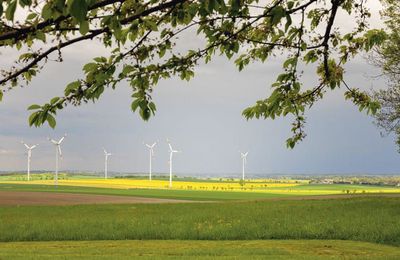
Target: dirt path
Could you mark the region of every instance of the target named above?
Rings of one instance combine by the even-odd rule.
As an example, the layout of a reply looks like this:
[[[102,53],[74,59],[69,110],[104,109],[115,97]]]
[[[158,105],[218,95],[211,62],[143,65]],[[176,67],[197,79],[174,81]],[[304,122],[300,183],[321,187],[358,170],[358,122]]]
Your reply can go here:
[[[185,203],[192,202],[187,200],[167,199],[136,197],[124,196],[102,195],[83,194],[63,193],[37,192],[29,192],[7,191],[0,191],[0,205],[67,205],[90,204],[113,204],[136,203]]]

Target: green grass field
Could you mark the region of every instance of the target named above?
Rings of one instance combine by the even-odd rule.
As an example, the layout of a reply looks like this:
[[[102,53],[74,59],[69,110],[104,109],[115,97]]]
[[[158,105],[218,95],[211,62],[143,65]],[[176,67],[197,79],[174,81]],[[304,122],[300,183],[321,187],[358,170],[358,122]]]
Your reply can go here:
[[[178,204],[143,204],[52,206],[0,206],[0,259],[130,259],[138,257],[148,259],[303,259],[400,259],[400,197],[384,197],[377,194],[373,196],[336,199],[329,198],[317,200],[292,200],[298,193],[282,192],[282,188],[270,188],[271,192],[241,192],[217,191],[149,189],[129,189],[65,186],[0,183],[0,191],[35,191],[113,195],[194,200],[201,201],[206,200],[214,202]],[[373,191],[384,189],[386,193],[391,191],[398,192],[398,188],[357,185],[300,185],[287,189],[306,190],[309,195],[330,194],[345,194],[345,190],[358,190],[357,195],[362,195],[360,190]],[[274,200],[283,197],[287,200]]]
[[[330,259],[369,260],[398,260],[400,255],[400,248],[396,247],[362,242],[344,241],[288,240],[223,241],[194,241],[154,240],[141,241],[135,240],[126,241],[94,241],[32,242],[0,243],[0,259],[124,259],[138,258],[143,259],[213,259],[217,258],[228,259],[256,259],[289,260],[305,259],[320,260]]]
[[[0,241],[47,241],[72,240],[176,239],[187,240],[246,240],[269,239],[331,239],[365,241],[400,246],[400,198],[356,198],[336,200],[262,201],[174,204],[89,205],[65,206],[38,206],[0,207]]]

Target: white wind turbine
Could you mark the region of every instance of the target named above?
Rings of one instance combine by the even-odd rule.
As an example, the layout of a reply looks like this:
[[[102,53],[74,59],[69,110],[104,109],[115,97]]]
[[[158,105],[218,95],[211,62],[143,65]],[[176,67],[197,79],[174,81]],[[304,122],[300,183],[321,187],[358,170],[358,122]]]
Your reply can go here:
[[[30,178],[30,168],[31,160],[32,150],[38,146],[38,144],[30,146],[25,143],[23,142],[25,141],[21,141],[22,144],[26,147],[27,151],[27,177],[29,182]]]
[[[248,152],[244,153],[240,152],[242,161],[242,179],[244,182],[245,178],[245,165],[247,162],[247,158]]]
[[[151,182],[152,178],[152,157],[154,157],[154,147],[156,146],[157,142],[155,142],[151,145],[147,144],[145,144],[146,146],[149,150],[149,179]]]
[[[169,168],[170,172],[169,181],[169,186],[171,189],[172,185],[172,161],[173,155],[174,153],[178,153],[182,151],[175,150],[173,149],[169,139],[167,139],[167,140],[169,147],[169,151],[170,155],[169,160]]]
[[[107,152],[105,149],[106,148],[103,148],[105,157],[105,172],[104,170],[105,174],[105,179],[107,179],[108,175],[107,176],[108,172],[108,156],[111,156],[112,154]]]
[[[58,141],[57,141],[53,139],[48,138],[48,140],[54,144],[56,148],[56,160],[55,177],[55,184],[57,187],[58,183],[58,164],[59,156],[61,160],[62,158],[61,143],[62,143],[66,136],[66,134],[64,134],[64,136]]]

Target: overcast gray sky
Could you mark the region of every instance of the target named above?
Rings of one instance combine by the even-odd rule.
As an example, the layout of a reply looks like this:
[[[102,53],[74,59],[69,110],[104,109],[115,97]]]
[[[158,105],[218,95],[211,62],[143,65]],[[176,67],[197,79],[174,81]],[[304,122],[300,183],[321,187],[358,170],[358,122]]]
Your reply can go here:
[[[29,114],[27,106],[34,103],[44,103],[54,96],[61,95],[66,84],[82,75],[81,68],[90,58],[100,55],[104,51],[96,44],[88,42],[66,50],[63,63],[50,63],[28,88],[17,89],[6,95],[0,106],[0,170],[24,170],[26,162],[25,149],[19,142],[23,139],[30,144],[39,143],[39,148],[33,152],[32,169],[54,169],[54,147],[46,140],[47,136],[58,138],[67,133],[67,137],[63,146],[64,158],[62,162],[62,169],[77,170],[102,171],[104,159],[102,147],[113,153],[108,165],[111,171],[132,172],[145,172],[148,166],[148,153],[142,142],[161,141],[155,150],[154,172],[167,172],[168,149],[165,140],[169,136],[176,149],[184,151],[174,157],[174,168],[180,175],[230,175],[241,172],[240,150],[249,151],[247,171],[256,174],[380,174],[399,173],[400,161],[392,137],[380,138],[379,130],[372,124],[372,119],[359,111],[356,107],[343,99],[343,89],[330,93],[307,113],[307,138],[293,150],[286,149],[285,141],[290,135],[290,118],[271,120],[256,120],[246,121],[241,115],[242,110],[270,93],[270,87],[281,67],[278,59],[262,64],[253,64],[240,74],[231,62],[220,56],[209,64],[200,66],[196,72],[196,76],[190,83],[174,79],[160,82],[153,96],[159,112],[148,122],[144,122],[130,111],[130,89],[122,83],[115,91],[107,90],[98,103],[84,105],[78,108],[68,107],[57,116],[57,129],[51,130],[47,125],[37,129],[29,127],[27,121]],[[351,85],[366,89],[385,86],[384,80],[370,77],[379,73],[377,69],[370,66],[360,57],[346,66],[346,78]],[[377,15],[378,1],[370,0],[374,15],[372,25],[381,26]],[[305,68],[304,82],[313,82],[314,69]],[[12,51],[2,53],[2,68],[11,58]],[[347,23],[342,20],[339,25]]]

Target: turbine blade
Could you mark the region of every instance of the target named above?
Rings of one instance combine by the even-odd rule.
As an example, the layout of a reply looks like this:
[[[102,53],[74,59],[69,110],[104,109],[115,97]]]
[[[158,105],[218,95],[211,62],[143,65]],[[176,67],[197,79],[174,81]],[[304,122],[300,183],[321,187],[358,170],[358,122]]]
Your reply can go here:
[[[62,158],[63,157],[62,154],[61,146],[59,145],[58,144],[58,149],[60,157]]]
[[[58,144],[61,144],[65,138],[65,136],[64,136],[59,140]]]

